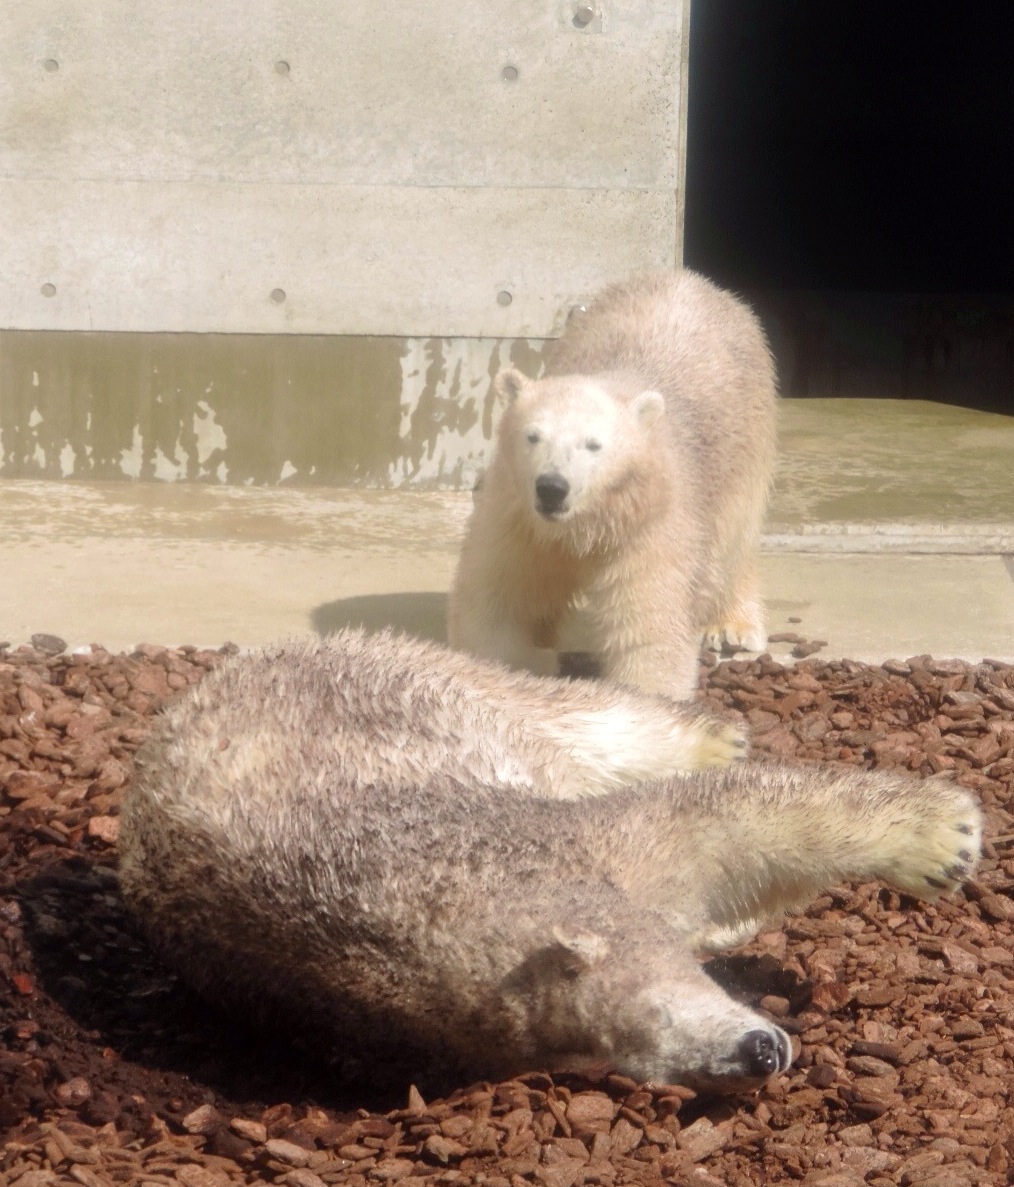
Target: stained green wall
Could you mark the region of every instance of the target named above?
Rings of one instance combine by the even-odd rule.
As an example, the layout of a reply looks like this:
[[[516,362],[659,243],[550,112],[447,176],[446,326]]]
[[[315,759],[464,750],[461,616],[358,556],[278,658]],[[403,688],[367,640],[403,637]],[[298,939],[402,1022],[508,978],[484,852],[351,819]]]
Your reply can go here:
[[[480,469],[495,417],[491,381],[499,367],[512,364],[534,375],[539,369],[543,341],[427,338],[103,333],[10,331],[0,334],[0,478],[121,478],[267,484],[284,481],[299,485],[447,488],[470,487]]]

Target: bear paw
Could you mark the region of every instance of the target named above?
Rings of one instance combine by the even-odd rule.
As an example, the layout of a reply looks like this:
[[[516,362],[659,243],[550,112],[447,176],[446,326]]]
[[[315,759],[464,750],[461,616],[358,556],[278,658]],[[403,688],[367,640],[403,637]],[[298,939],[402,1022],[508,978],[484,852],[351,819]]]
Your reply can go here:
[[[975,798],[955,784],[921,784],[921,799],[915,807],[914,819],[903,825],[908,835],[884,872],[884,878],[899,889],[927,900],[956,889],[973,874],[981,853],[982,815]]]
[[[763,625],[743,620],[732,620],[712,627],[705,632],[704,640],[706,648],[720,652],[724,649],[760,652],[765,649],[767,642],[767,635]]]
[[[771,921],[760,917],[723,925],[710,925],[698,933],[691,935],[688,939],[689,945],[696,954],[708,956],[714,955],[749,942]]]
[[[689,769],[716,766],[727,766],[748,756],[749,748],[749,736],[745,728],[738,723],[708,716],[697,723],[696,736],[692,739]]]

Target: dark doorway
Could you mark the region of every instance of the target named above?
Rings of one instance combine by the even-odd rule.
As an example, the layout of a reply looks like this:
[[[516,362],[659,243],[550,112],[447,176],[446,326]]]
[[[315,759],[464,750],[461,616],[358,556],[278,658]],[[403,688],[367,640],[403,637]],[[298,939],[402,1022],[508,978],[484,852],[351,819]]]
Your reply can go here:
[[[788,394],[922,396],[1014,411],[1014,90],[1010,80],[1014,34],[1009,5],[998,0],[960,4],[899,0],[692,0],[689,84],[686,263],[752,298],[772,330]]]

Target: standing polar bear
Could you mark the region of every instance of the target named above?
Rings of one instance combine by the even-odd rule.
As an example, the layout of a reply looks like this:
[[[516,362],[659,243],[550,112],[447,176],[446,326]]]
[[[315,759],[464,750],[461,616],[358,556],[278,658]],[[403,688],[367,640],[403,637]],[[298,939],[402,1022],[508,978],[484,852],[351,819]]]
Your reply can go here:
[[[848,877],[881,878],[906,892],[931,898],[968,878],[979,852],[980,815],[972,796],[949,781],[912,780],[817,764],[723,763],[741,753],[740,737],[696,707],[604,683],[545,680],[406,638],[350,633],[232,658],[165,710],[142,751],[121,812],[120,879],[125,899],[164,957],[210,997],[268,1018],[297,1020],[332,1038],[348,1066],[379,1074],[392,1049],[408,1075],[500,1077],[535,1069],[574,1069],[607,1063],[640,1081],[677,1082],[726,1091],[758,1084],[789,1065],[791,1044],[784,1031],[727,995],[701,968],[695,954],[728,945],[771,916]],[[638,771],[666,777],[638,784]]]
[[[725,643],[761,651],[767,638],[755,570],[755,558],[775,459],[777,395],[773,363],[762,329],[747,306],[691,271],[638,278],[606,289],[588,309],[575,312],[563,336],[550,350],[544,379],[532,382],[513,369],[498,375],[495,390],[506,403],[494,450],[465,537],[449,604],[448,637],[452,647],[544,675],[555,674],[562,627],[580,601],[593,653],[609,679],[684,698],[696,688],[701,634],[716,648]]]

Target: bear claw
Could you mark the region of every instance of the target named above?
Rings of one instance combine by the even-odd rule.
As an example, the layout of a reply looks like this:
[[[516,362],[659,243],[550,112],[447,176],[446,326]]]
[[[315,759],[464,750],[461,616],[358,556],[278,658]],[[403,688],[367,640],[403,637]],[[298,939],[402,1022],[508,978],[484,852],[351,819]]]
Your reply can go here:
[[[712,627],[705,632],[704,641],[707,649],[720,652],[724,649],[762,652],[767,644],[767,633],[761,626],[739,621],[723,623]]]
[[[917,838],[914,845],[903,859],[898,882],[901,889],[914,889],[920,885],[930,887],[935,892],[953,891],[970,877],[977,861],[980,847],[981,827],[978,808],[970,796],[963,792],[955,794],[956,789],[947,787],[938,803],[936,820],[931,822],[927,831]],[[963,839],[973,837],[972,845]]]
[[[694,762],[695,767],[730,765],[746,758],[749,750],[749,739],[742,727],[737,724],[726,721],[710,722],[700,737],[695,749]]]

